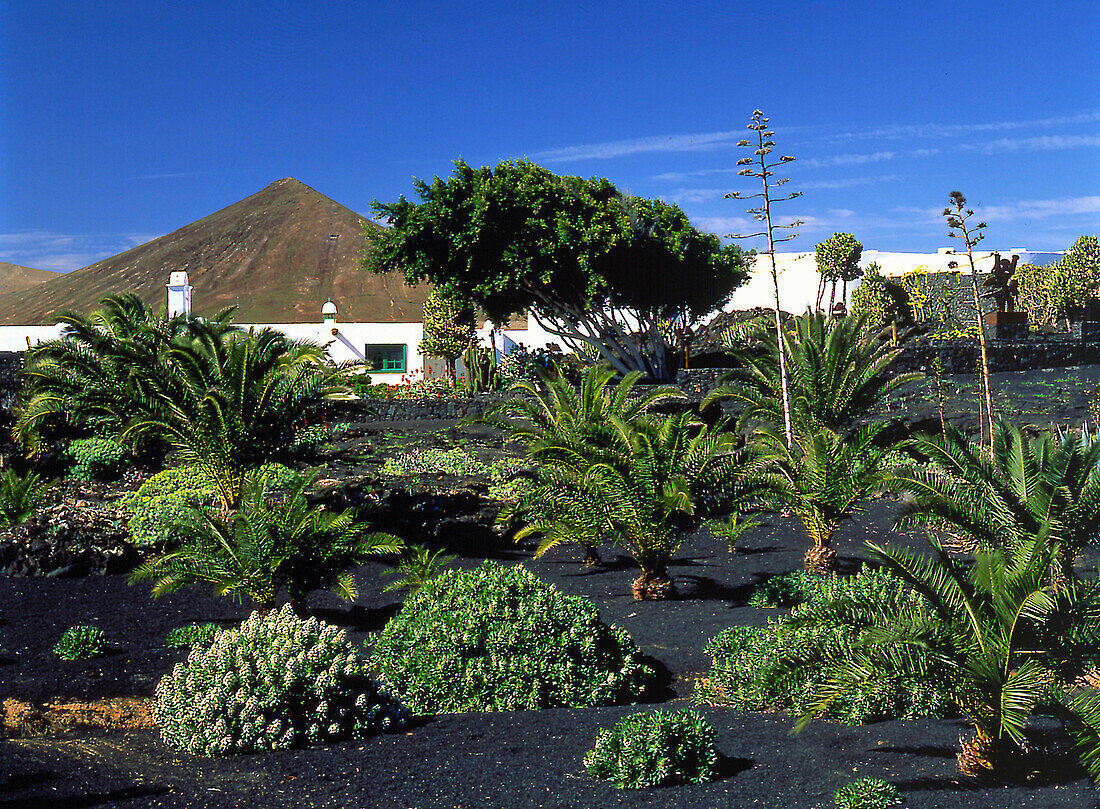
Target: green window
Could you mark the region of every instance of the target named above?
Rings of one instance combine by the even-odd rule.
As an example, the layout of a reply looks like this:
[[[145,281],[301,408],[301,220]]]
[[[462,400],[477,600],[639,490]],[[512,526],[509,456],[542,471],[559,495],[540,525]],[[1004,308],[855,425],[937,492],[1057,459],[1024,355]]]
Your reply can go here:
[[[367,361],[368,372],[390,372],[403,373],[406,369],[406,344],[366,344],[364,354]]]

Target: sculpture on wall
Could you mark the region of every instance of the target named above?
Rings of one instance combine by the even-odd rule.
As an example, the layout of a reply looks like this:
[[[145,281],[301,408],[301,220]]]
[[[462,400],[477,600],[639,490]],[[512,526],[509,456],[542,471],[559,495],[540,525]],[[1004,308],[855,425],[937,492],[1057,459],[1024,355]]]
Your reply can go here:
[[[1019,256],[1014,254],[1010,260],[1002,259],[999,253],[993,253],[993,268],[991,273],[982,283],[983,288],[990,290],[982,294],[986,297],[992,297],[995,302],[999,312],[1015,312],[1019,289],[1018,283],[1014,275]]]

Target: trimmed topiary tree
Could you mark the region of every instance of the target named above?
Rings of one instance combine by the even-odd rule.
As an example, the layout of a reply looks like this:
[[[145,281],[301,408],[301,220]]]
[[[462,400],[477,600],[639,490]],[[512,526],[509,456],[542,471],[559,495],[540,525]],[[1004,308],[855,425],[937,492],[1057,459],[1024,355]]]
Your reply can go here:
[[[675,711],[660,710],[626,717],[609,730],[600,729],[594,748],[584,756],[584,765],[592,777],[611,781],[619,789],[633,789],[705,782],[714,779],[717,754],[715,747],[716,732],[703,716],[695,711]]]
[[[523,566],[505,567],[488,561],[474,571],[447,570],[409,597],[400,613],[388,622],[375,643],[370,663],[393,685],[402,701],[417,714],[428,714],[592,706],[635,701],[644,691],[654,672],[641,662],[639,650],[625,630],[602,622],[594,605],[582,598],[561,593],[557,588],[538,579]]]
[[[151,712],[166,744],[199,756],[277,750],[368,736],[404,725],[405,712],[385,684],[368,675],[363,661],[347,639],[346,632],[313,619],[297,619],[289,605],[274,613],[253,613],[239,628],[218,633],[209,647],[198,646],[158,684]]]

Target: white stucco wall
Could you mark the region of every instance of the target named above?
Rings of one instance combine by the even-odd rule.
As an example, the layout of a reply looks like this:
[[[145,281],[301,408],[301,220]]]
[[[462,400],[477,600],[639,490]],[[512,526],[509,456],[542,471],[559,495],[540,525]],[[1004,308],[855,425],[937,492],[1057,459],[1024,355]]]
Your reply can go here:
[[[815,303],[819,277],[813,251],[800,253],[775,253],[780,287],[780,309],[795,314],[801,314]],[[901,276],[921,267],[933,272],[958,270],[969,272],[969,262],[965,251],[960,255],[947,248],[942,248],[935,253],[886,252],[864,249],[859,265],[865,269],[873,262],[877,263],[887,277]],[[774,290],[768,256],[758,255],[750,272],[749,281],[735,292],[731,302],[723,308],[727,311],[750,309],[755,307],[770,308],[774,307]],[[1019,264],[1028,263],[1043,266],[1056,261],[1062,254],[1049,252],[1039,253],[1020,248],[1008,249],[975,251],[975,263],[979,272],[988,272],[992,267],[992,252],[999,252],[1003,259],[1019,254]],[[858,280],[848,285],[848,295],[859,285]],[[953,261],[958,267],[949,266]]]

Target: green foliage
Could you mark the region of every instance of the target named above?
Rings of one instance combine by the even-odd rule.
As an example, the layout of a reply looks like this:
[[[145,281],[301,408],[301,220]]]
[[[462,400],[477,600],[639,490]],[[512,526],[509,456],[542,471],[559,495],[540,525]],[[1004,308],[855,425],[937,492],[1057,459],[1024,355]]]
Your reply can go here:
[[[195,508],[212,506],[215,500],[215,485],[199,465],[187,465],[164,470],[151,477],[137,491],[124,494],[118,501],[119,505],[130,513],[128,524],[131,540],[138,547],[170,548],[178,544],[181,538],[180,525],[187,522]],[[258,474],[267,492],[287,488],[295,479],[294,471],[281,464],[271,463],[260,468]]]
[[[488,561],[473,571],[447,570],[408,597],[402,610],[388,622],[375,642],[370,664],[392,683],[403,702],[418,714],[537,709],[551,707],[580,707],[636,701],[654,675],[642,662],[639,650],[624,630],[602,623],[593,604],[579,597],[566,595],[538,579],[522,566],[505,567]]]
[[[708,520],[705,524],[712,533],[725,540],[730,551],[734,551],[738,542],[747,532],[761,525],[760,521],[750,517],[744,517],[736,512],[721,519]]]
[[[749,605],[759,608],[783,608],[796,606],[814,597],[821,597],[822,590],[833,582],[833,576],[823,576],[800,570],[770,577],[760,584],[753,588],[748,601]]]
[[[68,476],[84,481],[97,480],[113,481],[121,475],[131,457],[129,450],[117,442],[109,439],[92,437],[87,439],[78,439],[70,442],[66,445],[63,456]]]
[[[0,471],[0,530],[22,523],[34,513],[50,484],[43,481],[37,473],[29,472],[24,476],[18,475],[15,470],[9,467]]]
[[[787,598],[798,602],[791,614],[770,620],[765,628],[734,626],[712,639],[704,649],[715,661],[706,679],[700,682],[694,697],[696,702],[723,705],[739,710],[789,710],[801,714],[816,704],[815,695],[834,669],[841,668],[896,613],[920,608],[920,598],[891,577],[865,569],[852,577],[795,575],[764,591],[757,601],[782,605]],[[930,655],[913,650],[913,670],[903,675],[883,675],[865,682],[841,699],[828,704],[827,718],[851,724],[861,724],[876,720],[945,715],[946,685]]]
[[[368,675],[362,661],[347,639],[346,632],[313,619],[301,621],[288,606],[274,613],[253,613],[239,628],[219,632],[209,646],[194,646],[187,659],[159,682],[151,711],[166,745],[196,755],[208,756],[277,750],[365,737],[403,726],[407,714],[393,698],[386,686]]]
[[[454,380],[456,359],[464,353],[476,339],[473,308],[467,303],[461,303],[452,295],[439,288],[434,288],[425,302],[423,310],[423,337],[417,350],[420,354],[444,358],[447,362],[448,377]]]
[[[1093,422],[1094,429],[1100,425],[1100,384],[1094,387],[1089,396],[1088,401],[1089,414]]]
[[[921,378],[920,374],[890,374],[889,367],[902,351],[889,345],[876,331],[867,328],[869,322],[856,316],[831,320],[819,313],[808,313],[787,321],[783,330],[792,417],[795,430],[811,435],[822,427],[838,431],[866,418],[903,386]],[[715,401],[730,399],[743,406],[737,422],[742,427],[751,422],[761,422],[781,429],[784,425],[779,367],[779,346],[774,330],[759,321],[728,339],[729,350],[741,365],[723,376],[703,402],[704,407]]]
[[[178,549],[146,562],[131,573],[131,581],[154,579],[153,596],[158,596],[200,583],[213,584],[217,595],[246,596],[259,606],[270,606],[280,588],[286,588],[292,607],[304,614],[307,594],[314,589],[328,589],[347,601],[358,593],[350,570],[365,563],[370,556],[400,551],[401,540],[389,534],[369,533],[367,523],[357,521],[353,508],[335,514],[319,506],[310,505],[305,494],[313,478],[296,476],[284,496],[271,503],[263,477],[255,473],[246,477],[238,511],[226,513],[207,509],[192,510],[190,521],[178,526],[184,540]]]
[[[193,624],[172,628],[166,638],[166,645],[173,648],[192,647],[196,646],[207,647],[211,645],[221,629],[216,623],[203,623],[201,624]]]
[[[1073,564],[1080,551],[1100,533],[1100,441],[1068,433],[1060,439],[1048,432],[1033,440],[1018,426],[997,422],[994,427],[992,450],[971,443],[965,435],[951,429],[942,435],[922,438],[915,447],[930,463],[903,467],[895,472],[889,487],[910,492],[912,497],[900,512],[899,525],[924,525],[936,535],[946,535],[963,545],[975,545],[984,549],[1013,548],[1037,537],[1053,545],[1062,577],[1073,578]]]
[[[475,475],[488,473],[488,466],[464,449],[457,447],[445,450],[433,448],[424,449],[414,448],[386,460],[381,469],[383,474],[394,476],[414,476],[424,474],[443,474],[463,476]]]
[[[34,453],[78,430],[84,434],[113,435],[130,446],[172,445],[185,464],[200,464],[213,482],[224,509],[234,508],[244,472],[293,453],[297,437],[309,422],[316,423],[326,399],[347,391],[340,383],[348,370],[334,367],[321,346],[292,340],[270,329],[244,334],[232,328],[229,309],[212,319],[179,317],[166,321],[156,316],[136,296],[129,294],[103,299],[103,309],[89,317],[72,314],[62,317],[65,328],[62,338],[41,344],[28,354],[14,435]]]
[[[74,625],[65,631],[53,649],[54,654],[61,659],[67,661],[85,660],[101,656],[109,649],[109,643],[106,635],[102,629],[91,625]]]
[[[595,778],[611,781],[618,789],[638,789],[680,784],[698,784],[714,779],[717,754],[715,747],[716,732],[703,716],[695,711],[676,711],[658,710],[628,716],[609,730],[600,729],[594,748],[584,755],[584,764],[589,775]]]
[[[880,266],[873,261],[868,267],[858,287],[851,292],[851,317],[864,321],[871,329],[881,329],[896,321],[901,320],[904,313],[903,304],[904,292],[895,284],[882,275]]]
[[[677,206],[623,195],[608,180],[558,176],[524,159],[474,169],[459,159],[450,178],[416,183],[419,204],[403,198],[391,204],[372,203],[373,210],[391,225],[384,232],[365,231],[370,244],[365,264],[374,271],[400,270],[411,284],[427,280],[446,295],[474,302],[495,322],[505,322],[512,313],[532,308],[546,323],[591,324],[590,332],[564,325],[563,337],[592,344],[622,373],[637,369],[657,379],[671,379],[679,347],[666,345],[659,331],[660,321],[681,318],[693,321],[719,307],[746,278],[739,247],[722,246],[717,236],[697,231]],[[631,339],[634,331],[651,336],[640,346]]]
[[[393,568],[382,572],[382,576],[393,576],[394,580],[384,588],[384,592],[406,589],[411,593],[417,592],[427,583],[441,574],[443,568],[458,558],[454,555],[444,555],[441,550],[431,551],[428,547],[418,545],[407,548],[397,565]]]
[[[889,483],[897,445],[879,446],[879,439],[886,425],[878,422],[843,435],[823,426],[809,436],[796,431],[794,443],[788,447],[778,429],[770,427],[757,430],[758,443],[768,466],[754,476],[774,503],[789,508],[801,522],[812,544],[806,558],[807,567],[819,571],[830,568],[836,553],[828,547],[841,522],[857,513],[870,495],[886,487]]]
[[[966,568],[935,544],[932,558],[872,545],[871,551],[887,572],[906,584],[921,602],[908,608],[886,611],[877,631],[843,663],[833,667],[816,686],[812,707],[799,723],[804,725],[810,714],[822,714],[884,676],[927,676],[929,666],[913,664],[930,658],[946,686],[945,696],[967,718],[976,733],[962,742],[959,763],[963,773],[1009,775],[1019,768],[1031,715],[1041,703],[1061,701],[1065,713],[1078,715],[1084,729],[1100,727],[1100,706],[1088,702],[1072,686],[1094,659],[1094,651],[1100,639],[1100,585],[1071,582],[1059,589],[1051,583],[1049,572],[1057,550],[1042,538],[1023,541],[1011,549],[979,550]],[[1084,732],[1078,737],[1087,766],[1100,761],[1098,737]],[[1100,765],[1091,771],[1100,778]]]
[[[902,798],[896,787],[882,779],[862,778],[853,781],[837,790],[834,794],[834,802],[836,809],[885,809],[902,804]]]
[[[1100,298],[1100,244],[1095,236],[1081,236],[1053,266],[1050,271],[1049,301],[1058,316],[1065,317],[1080,315]]]
[[[817,244],[815,248],[815,262],[821,277],[819,286],[818,305],[826,283],[832,282],[832,292],[830,296],[830,305],[838,282],[850,282],[860,277],[864,273],[859,265],[863,246],[852,234],[837,232],[823,242]]]

